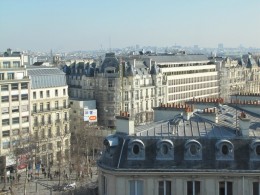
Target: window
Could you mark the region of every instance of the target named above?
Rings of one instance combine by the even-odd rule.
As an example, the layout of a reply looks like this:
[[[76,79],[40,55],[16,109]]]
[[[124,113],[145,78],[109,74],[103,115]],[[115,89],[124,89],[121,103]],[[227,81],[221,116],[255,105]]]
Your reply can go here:
[[[22,123],[30,122],[29,121],[29,117],[27,116],[23,116],[22,119]]]
[[[45,132],[44,128],[41,132],[41,136],[44,140],[45,136]]]
[[[12,119],[12,124],[19,124],[19,117],[17,117],[15,118]]]
[[[67,104],[65,99],[64,101],[63,99],[63,108],[66,108],[66,104]]]
[[[21,100],[28,100],[28,94],[22,94],[21,96]]]
[[[52,137],[52,133],[51,128],[48,128],[48,137],[51,138]]]
[[[25,134],[29,133],[29,127],[24,127],[26,128],[22,128],[22,133]]]
[[[56,88],[55,92],[55,96],[58,96],[58,90]]]
[[[6,126],[10,124],[10,123],[9,119],[3,119],[2,122],[2,126]]]
[[[48,89],[46,92],[46,96],[49,97],[50,97],[50,91]]]
[[[33,112],[37,112],[37,104],[33,104]]]
[[[5,73],[0,73],[0,80],[4,80],[5,79],[4,74]]]
[[[51,115],[48,115],[48,123],[51,124]]]
[[[2,131],[2,137],[6,137],[10,136],[10,131],[9,130],[7,131]]]
[[[253,182],[253,195],[260,195],[260,189],[259,185],[260,183],[258,182]]]
[[[18,90],[18,84],[17,83],[13,83],[12,85],[11,83],[11,89],[14,90]]]
[[[19,129],[13,129],[12,132],[13,137],[15,135],[19,135]]]
[[[50,110],[50,102],[47,102],[46,105],[47,110]]]
[[[53,144],[51,143],[48,144],[48,149],[51,150],[52,150],[53,146]]]
[[[44,124],[45,124],[45,118],[43,114],[41,117],[41,123]]]
[[[66,89],[63,89],[63,94],[65,97],[66,93]]]
[[[19,106],[13,106],[12,109],[12,113],[16,113],[19,112]]]
[[[21,83],[21,89],[27,89],[28,87],[28,83]]]
[[[171,193],[171,181],[159,181],[158,195],[170,195]]]
[[[13,67],[16,68],[20,67],[20,61],[13,61]]]
[[[43,111],[43,103],[40,103],[40,111]]]
[[[24,112],[28,111],[28,105],[22,105],[21,107],[21,111]]]
[[[126,91],[125,94],[125,100],[129,101],[128,100],[128,91]]]
[[[46,144],[43,144],[42,146],[42,150],[43,152],[46,151]]]
[[[7,85],[2,85],[1,87],[1,91],[8,91],[9,90],[9,86]]]
[[[43,91],[40,91],[40,98],[43,98]]]
[[[36,92],[33,92],[33,99],[36,99]]]
[[[60,148],[61,146],[61,141],[57,141],[57,148]]]
[[[10,80],[14,79],[14,73],[7,73],[7,79]]]
[[[9,102],[9,96],[2,96],[1,99],[2,104],[4,102]]]
[[[68,115],[66,111],[64,114],[64,120],[67,120],[68,118],[68,116],[66,115]]]
[[[108,82],[108,87],[113,87],[114,85],[113,80],[109,79]]]
[[[55,109],[58,109],[59,106],[58,101],[55,101]]]
[[[4,63],[3,61],[3,68],[10,68],[10,62],[5,61]]]
[[[200,181],[187,181],[187,195],[200,195]]]
[[[128,103],[125,103],[125,112],[128,112],[129,108],[128,105],[129,107]]]
[[[130,195],[143,195],[143,181],[141,180],[131,180],[130,183]]]
[[[60,127],[58,125],[56,128],[56,135],[59,136],[60,136]]]
[[[233,182],[222,181],[220,182],[219,183],[219,195],[231,195],[233,194],[232,183]]]
[[[19,96],[17,95],[12,95],[12,101],[19,101]]]
[[[3,142],[3,146],[2,144],[3,149],[7,149],[10,148],[10,142]]]
[[[58,113],[56,113],[56,120],[59,120],[60,118],[60,114]]]
[[[9,114],[9,107],[5,107],[1,108],[1,113],[4,114]]]

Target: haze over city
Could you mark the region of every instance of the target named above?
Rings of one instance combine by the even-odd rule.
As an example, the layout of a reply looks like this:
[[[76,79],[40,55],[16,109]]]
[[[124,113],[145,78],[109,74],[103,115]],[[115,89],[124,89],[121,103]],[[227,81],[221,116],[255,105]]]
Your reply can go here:
[[[97,50],[101,49],[126,47],[138,44],[144,46],[169,46],[176,45],[189,46],[198,45],[201,47],[217,47],[218,43],[223,43],[225,47],[237,47],[241,45],[245,47],[260,47],[260,39],[257,39],[260,33],[260,29],[258,23],[260,16],[259,10],[260,2],[255,0],[251,1],[237,1],[233,0],[227,1],[223,0],[217,1],[159,1],[155,0],[147,1],[121,1],[117,0],[107,1],[100,1],[78,0],[74,1],[60,0],[53,1],[49,0],[40,1],[34,0],[29,0],[25,1],[0,1],[0,22],[1,26],[0,47],[2,51],[9,47],[14,49],[23,50],[27,49],[37,51],[48,51],[52,48],[54,51]]]

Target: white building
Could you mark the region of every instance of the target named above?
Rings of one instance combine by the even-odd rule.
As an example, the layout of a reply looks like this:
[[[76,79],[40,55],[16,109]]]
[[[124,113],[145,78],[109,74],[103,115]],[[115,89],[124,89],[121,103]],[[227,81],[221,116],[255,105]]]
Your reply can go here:
[[[0,156],[7,156],[13,154],[15,151],[15,149],[22,148],[26,149],[27,148],[30,135],[30,81],[28,76],[27,76],[25,67],[23,65],[23,60],[22,54],[18,55],[12,55],[12,53],[9,49],[9,53],[4,56],[0,56],[0,88],[1,100],[0,107],[1,111],[0,116]]]
[[[30,93],[31,101],[31,117],[32,141],[35,142],[37,148],[35,156],[36,156],[36,162],[40,162],[45,165],[54,164],[58,161],[59,162],[63,162],[70,159],[70,133],[68,91],[68,87],[66,83],[66,76],[62,71],[55,67],[39,67],[31,66],[27,68],[28,75],[31,80],[31,89]]]
[[[206,56],[202,55],[197,55],[181,53],[179,54],[172,54],[143,56],[143,58],[147,64],[155,63],[160,69],[163,74],[167,76],[167,83],[166,102],[169,103],[177,102],[181,102],[195,98],[214,97],[219,97],[219,92],[218,73],[215,64],[211,62]]]

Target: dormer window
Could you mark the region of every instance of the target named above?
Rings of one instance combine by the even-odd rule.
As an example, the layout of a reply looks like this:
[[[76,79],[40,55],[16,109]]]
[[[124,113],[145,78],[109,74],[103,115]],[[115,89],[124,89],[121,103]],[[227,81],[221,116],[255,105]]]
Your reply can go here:
[[[202,145],[197,140],[191,139],[192,140],[188,140],[185,144],[185,154],[184,156],[185,160],[202,160]]]
[[[221,140],[216,143],[216,160],[233,160],[234,158],[234,147],[232,143],[228,140]]]
[[[135,140],[131,140],[128,144],[128,160],[144,160],[145,158],[145,148],[144,144],[141,140],[137,139],[133,139]]]
[[[250,159],[256,161],[260,161],[260,139],[257,139],[253,141],[250,145],[250,150],[251,148],[250,155]]]
[[[156,159],[159,160],[174,160],[174,146],[172,141],[167,139],[162,139],[157,142],[157,152]]]

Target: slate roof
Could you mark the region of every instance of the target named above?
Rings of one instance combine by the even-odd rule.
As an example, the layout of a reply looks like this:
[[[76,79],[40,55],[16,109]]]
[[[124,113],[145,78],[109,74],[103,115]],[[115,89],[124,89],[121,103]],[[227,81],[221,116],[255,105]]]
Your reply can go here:
[[[31,88],[34,89],[42,88],[57,87],[66,86],[66,76],[64,72],[56,67],[38,67],[28,66],[26,67],[28,75],[31,79]]]
[[[118,145],[105,150],[97,164],[102,168],[116,171],[165,172],[163,171],[172,172],[210,172],[218,172],[223,171],[236,172],[238,171],[260,173],[260,155],[251,147],[255,141],[260,148],[260,132],[257,131],[260,126],[260,120],[259,116],[246,113],[251,120],[249,137],[239,135],[235,128],[237,124],[234,117],[245,110],[237,110],[229,106],[218,107],[219,122],[215,123],[201,117],[198,111],[189,120],[185,120],[181,114],[170,120],[160,121],[141,126],[135,128],[135,135],[125,135],[117,133],[111,136],[118,141]],[[164,140],[173,143],[172,153],[174,154],[164,159],[164,155],[158,158],[161,148],[158,148],[158,143]],[[135,155],[129,158],[134,149],[129,147],[134,140],[138,140],[141,143],[145,146],[139,150],[145,155],[140,159],[137,154],[135,160]],[[186,144],[198,142],[201,147],[197,156],[193,156]],[[222,150],[217,147],[222,144],[226,144],[232,148],[227,155],[222,154]]]

